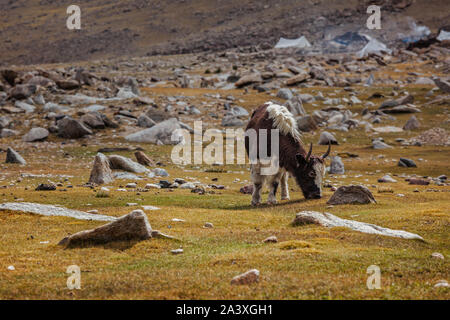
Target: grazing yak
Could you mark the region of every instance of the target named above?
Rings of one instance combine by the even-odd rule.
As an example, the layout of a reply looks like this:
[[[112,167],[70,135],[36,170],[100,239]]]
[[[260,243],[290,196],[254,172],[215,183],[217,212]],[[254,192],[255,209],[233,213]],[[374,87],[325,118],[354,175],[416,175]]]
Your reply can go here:
[[[250,156],[253,152],[253,158],[256,154],[256,159],[251,165],[251,177],[253,185],[252,205],[259,205],[261,202],[261,190],[263,185],[267,180],[270,190],[268,200],[268,204],[275,204],[277,189],[281,181],[281,200],[289,200],[288,180],[289,174],[294,177],[297,183],[301,189],[306,199],[317,199],[322,197],[322,183],[325,171],[324,159],[330,154],[330,144],[326,153],[321,156],[312,155],[312,143],[307,153],[303,146],[300,134],[297,128],[297,123],[293,116],[286,107],[269,102],[259,107],[254,111],[246,129],[245,145],[247,153]],[[265,151],[267,155],[266,159],[276,157],[278,161],[278,165],[270,175],[261,174],[266,164],[260,163],[265,154],[261,157],[260,132],[267,132],[267,148]],[[272,129],[278,129],[279,136],[278,141],[278,155],[271,153],[271,141]],[[249,130],[258,133],[254,136],[258,139],[257,143],[249,138]],[[262,145],[265,146],[264,139]]]

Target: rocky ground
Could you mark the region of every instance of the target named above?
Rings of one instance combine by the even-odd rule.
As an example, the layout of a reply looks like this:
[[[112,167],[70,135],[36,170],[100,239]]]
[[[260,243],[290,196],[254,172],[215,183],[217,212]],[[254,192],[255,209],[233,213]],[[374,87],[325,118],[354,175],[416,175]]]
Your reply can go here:
[[[210,51],[215,52],[231,48],[249,52],[273,47],[281,37],[295,39],[304,34],[313,45],[316,52],[335,51],[336,47],[327,45],[328,41],[347,32],[362,32],[388,43],[399,41],[411,33],[410,19],[436,32],[450,21],[450,3],[446,0],[311,0],[304,1],[290,0],[275,1],[267,0],[189,0],[169,0],[163,1],[131,0],[113,1],[103,0],[91,1],[85,0],[77,2],[81,9],[81,30],[74,31],[66,29],[67,7],[73,3],[69,1],[18,0],[14,1],[3,1],[0,18],[0,65],[48,63],[91,60],[103,58],[188,53]],[[366,29],[367,7],[373,4],[380,5],[382,12],[382,30],[370,30]]]
[[[375,298],[448,299],[449,257],[449,205],[448,161],[450,154],[449,115],[450,87],[448,77],[450,66],[448,43],[442,42],[423,49],[395,50],[390,54],[371,54],[362,58],[349,54],[334,54],[306,56],[287,50],[226,51],[222,52],[107,60],[67,64],[20,66],[0,69],[0,161],[0,239],[0,298],[174,298],[178,299],[205,298],[342,299]],[[322,199],[305,201],[294,181],[290,181],[291,199],[274,206],[250,207],[249,167],[245,165],[175,165],[171,160],[171,134],[177,127],[192,131],[194,120],[203,120],[203,128],[224,132],[229,128],[244,128],[253,109],[268,100],[286,105],[296,118],[305,143],[314,142],[314,153],[323,153],[331,142],[332,151]],[[66,267],[79,264],[82,272],[82,290],[66,289]],[[366,268],[378,264],[382,274],[380,290],[368,290]],[[71,240],[82,244],[64,248]],[[95,229],[110,221],[116,224]],[[115,219],[133,211],[126,219]]]

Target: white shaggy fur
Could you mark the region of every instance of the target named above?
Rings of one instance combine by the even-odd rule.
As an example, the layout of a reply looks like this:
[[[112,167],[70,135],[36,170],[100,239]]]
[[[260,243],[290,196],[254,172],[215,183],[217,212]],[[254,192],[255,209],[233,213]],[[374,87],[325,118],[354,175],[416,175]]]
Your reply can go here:
[[[275,104],[269,101],[268,104],[267,111],[269,115],[269,119],[273,119],[273,126],[277,129],[284,135],[291,135],[296,141],[301,142],[301,136],[297,128],[297,123],[291,112],[285,107],[280,105]]]

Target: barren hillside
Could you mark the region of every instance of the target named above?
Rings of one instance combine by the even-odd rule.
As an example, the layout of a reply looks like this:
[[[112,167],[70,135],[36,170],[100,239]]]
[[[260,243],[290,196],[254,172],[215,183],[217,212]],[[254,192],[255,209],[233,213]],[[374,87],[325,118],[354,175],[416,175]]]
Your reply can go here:
[[[258,1],[216,0],[174,0],[160,1],[126,0],[121,1],[103,0],[96,1],[80,0],[82,30],[73,31],[66,29],[66,9],[73,1],[57,0],[1,0],[0,25],[0,64],[27,64],[76,61],[122,56],[139,56],[163,53],[181,53],[220,50],[233,47],[259,46],[273,46],[280,37],[297,37],[303,34],[312,41],[319,40],[334,30],[348,31],[364,28],[367,15],[365,11],[370,2],[382,5],[382,17],[386,27],[377,32],[380,37],[387,37],[397,32],[396,28],[401,27],[403,23],[395,24],[408,16],[428,26],[435,31],[449,20],[450,4],[447,0],[422,1],[418,0],[374,1],[338,0],[330,1],[318,0],[298,1],[290,0],[276,1],[262,0]]]

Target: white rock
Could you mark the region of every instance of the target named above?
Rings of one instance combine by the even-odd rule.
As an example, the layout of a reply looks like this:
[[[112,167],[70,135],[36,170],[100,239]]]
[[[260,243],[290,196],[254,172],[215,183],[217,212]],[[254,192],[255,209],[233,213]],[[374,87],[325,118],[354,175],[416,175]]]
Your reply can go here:
[[[312,223],[331,228],[332,227],[346,227],[351,229],[357,231],[370,234],[375,234],[387,236],[396,237],[407,239],[414,239],[423,240],[422,236],[401,230],[394,230],[382,227],[377,225],[351,220],[343,219],[333,215],[329,213],[323,213],[312,211],[303,211],[298,213],[297,213],[296,217],[293,222],[293,225],[297,225],[310,224]]]

